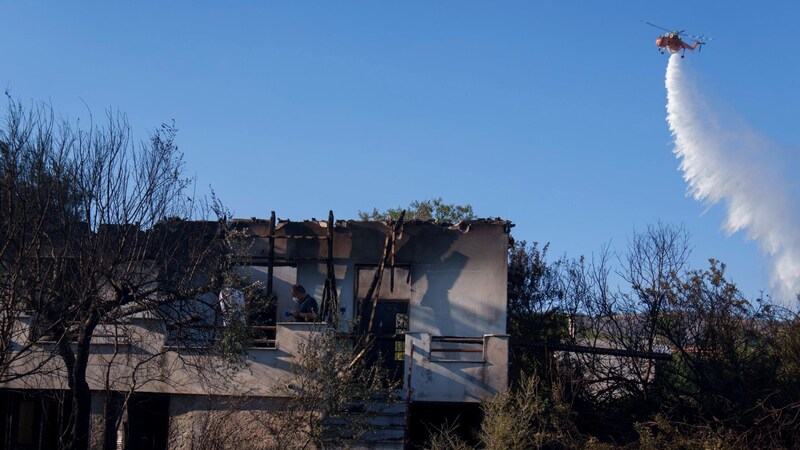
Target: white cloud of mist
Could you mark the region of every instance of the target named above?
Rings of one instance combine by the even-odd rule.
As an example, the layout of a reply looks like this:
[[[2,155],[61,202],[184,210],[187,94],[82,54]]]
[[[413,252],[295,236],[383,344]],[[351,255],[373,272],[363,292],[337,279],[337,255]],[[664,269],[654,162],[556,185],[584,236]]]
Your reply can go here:
[[[771,290],[776,300],[790,306],[800,289],[800,226],[795,181],[787,172],[787,166],[792,159],[787,152],[749,129],[746,124],[732,117],[721,117],[719,108],[712,109],[686,74],[686,69],[679,55],[671,55],[666,74],[667,102],[667,121],[674,139],[674,152],[679,161],[691,197],[710,205],[722,201],[726,208],[726,217],[722,228],[729,234],[744,230],[747,237],[756,241],[770,261],[770,274]]]

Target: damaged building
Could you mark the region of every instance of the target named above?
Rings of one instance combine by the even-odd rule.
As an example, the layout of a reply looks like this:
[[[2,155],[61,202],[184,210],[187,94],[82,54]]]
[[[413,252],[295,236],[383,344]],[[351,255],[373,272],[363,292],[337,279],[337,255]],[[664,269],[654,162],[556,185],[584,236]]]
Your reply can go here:
[[[507,253],[511,223],[500,219],[480,219],[448,224],[426,221],[334,221],[332,212],[327,220],[276,220],[274,213],[270,219],[237,219],[232,226],[248,238],[247,252],[236,261],[237,271],[269,301],[261,311],[247,313],[248,343],[244,360],[238,366],[207,370],[216,366],[215,356],[193,351],[192,342],[223,339],[220,330],[232,326],[224,311],[239,306],[247,310],[248,296],[236,291],[207,293],[194,315],[165,320],[164,315],[140,313],[120,323],[101,324],[93,336],[87,378],[92,394],[91,446],[95,448],[178,449],[202,448],[202,435],[223,414],[237,429],[216,429],[216,433],[242,433],[265,448],[273,448],[276,431],[245,420],[256,412],[278,411],[297,390],[297,362],[303,347],[325,328],[345,337],[369,336],[371,345],[363,347],[364,359],[380,364],[394,392],[395,402],[375,416],[369,432],[346,444],[351,447],[404,448],[427,415],[449,412],[463,418],[474,417],[479,403],[508,387],[508,337],[506,331]],[[4,384],[0,397],[2,447],[12,449],[55,448],[69,418],[64,398],[67,383],[56,358],[44,365],[49,368]],[[316,322],[298,322],[285,314],[297,307],[289,292],[298,283],[319,303],[320,315]],[[31,326],[33,318],[22,318],[19,326]]]

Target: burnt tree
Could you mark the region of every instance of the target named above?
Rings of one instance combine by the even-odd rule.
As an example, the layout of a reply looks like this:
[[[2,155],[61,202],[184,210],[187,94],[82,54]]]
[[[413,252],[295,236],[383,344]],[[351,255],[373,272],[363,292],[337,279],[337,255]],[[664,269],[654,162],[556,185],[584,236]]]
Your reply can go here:
[[[141,314],[154,314],[174,318],[195,299],[226,284],[226,223],[223,217],[199,222],[188,222],[199,213],[198,203],[184,193],[192,181],[183,175],[183,156],[175,144],[176,128],[164,124],[144,142],[136,142],[123,115],[109,112],[103,126],[93,125],[83,129],[68,122],[55,120],[50,106],[42,105],[27,109],[11,99],[0,134],[1,165],[0,170],[0,238],[0,295],[4,312],[0,329],[0,382],[46,369],[66,379],[71,401],[69,432],[60,444],[65,448],[83,449],[89,446],[91,392],[86,376],[96,330]],[[21,315],[30,318],[30,336],[17,335]],[[14,365],[14,358],[23,358],[35,348],[39,356]],[[48,362],[54,357],[61,361],[55,370]],[[207,208],[207,214],[219,209]]]

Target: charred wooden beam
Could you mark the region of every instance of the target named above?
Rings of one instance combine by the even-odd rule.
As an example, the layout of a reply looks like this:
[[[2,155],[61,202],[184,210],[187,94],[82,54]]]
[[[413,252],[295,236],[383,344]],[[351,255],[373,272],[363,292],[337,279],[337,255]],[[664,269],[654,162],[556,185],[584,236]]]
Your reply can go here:
[[[327,280],[329,299],[329,310],[330,320],[333,326],[338,329],[338,311],[339,307],[338,294],[336,284],[334,261],[334,232],[335,224],[333,211],[329,210],[328,220],[327,241]]]
[[[274,238],[276,219],[275,211],[271,211],[269,227],[268,254],[268,258],[267,265],[268,269],[267,278],[268,276],[267,285],[267,296],[270,297],[273,295],[273,280],[274,258],[275,243]]]
[[[366,328],[366,333],[371,333],[373,325],[382,278],[383,271],[393,249],[398,232],[402,229],[404,221],[405,211],[402,211],[398,219],[386,237],[386,240],[382,256],[372,282],[363,302],[360,314],[363,314],[364,308],[362,308],[371,302],[372,306],[368,324]]]

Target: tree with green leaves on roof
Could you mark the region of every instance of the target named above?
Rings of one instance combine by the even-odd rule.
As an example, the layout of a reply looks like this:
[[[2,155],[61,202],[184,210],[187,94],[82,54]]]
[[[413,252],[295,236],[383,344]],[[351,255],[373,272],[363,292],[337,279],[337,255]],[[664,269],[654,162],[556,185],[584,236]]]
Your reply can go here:
[[[391,208],[381,211],[374,207],[371,212],[358,211],[358,215],[361,220],[392,220],[397,218],[404,209],[406,211],[405,220],[434,220],[438,222],[453,223],[457,223],[463,221],[477,219],[473,207],[469,204],[462,205],[444,202],[440,196],[432,199],[413,201],[405,208],[399,206],[396,208]]]

